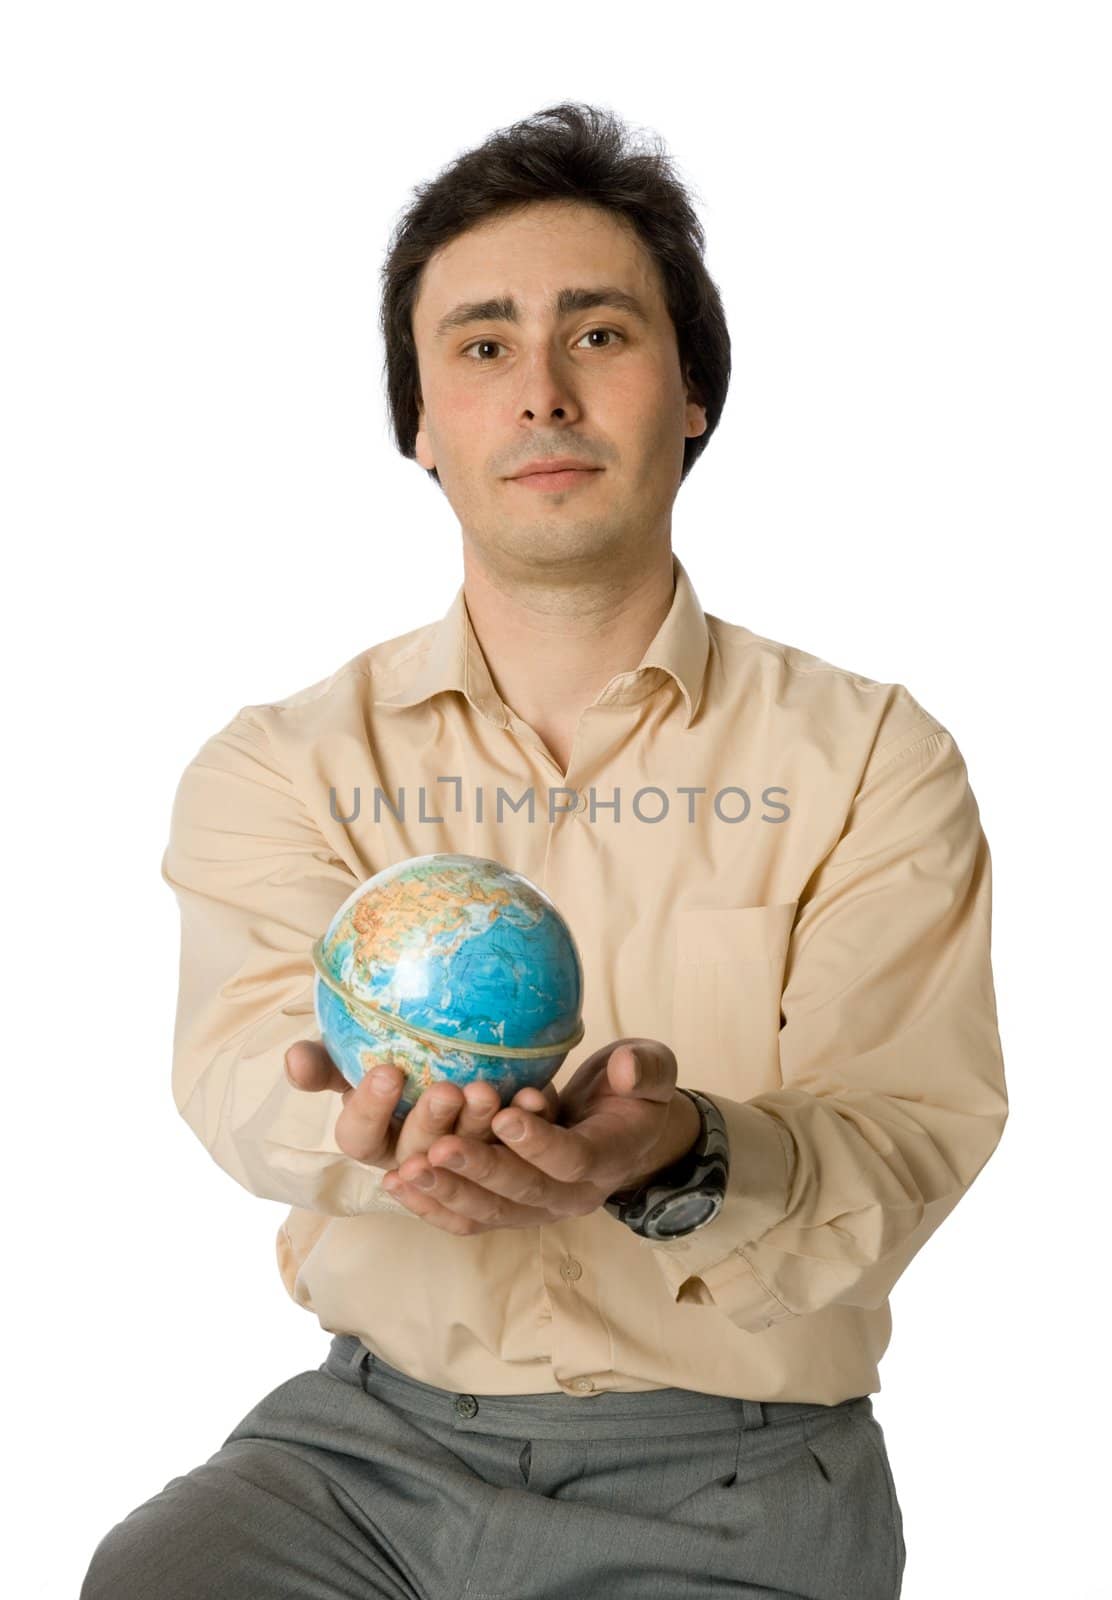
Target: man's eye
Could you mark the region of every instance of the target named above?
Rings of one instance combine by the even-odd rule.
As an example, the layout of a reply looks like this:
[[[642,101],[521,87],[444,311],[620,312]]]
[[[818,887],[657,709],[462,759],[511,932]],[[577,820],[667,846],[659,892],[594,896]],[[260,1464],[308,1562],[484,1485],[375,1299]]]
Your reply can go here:
[[[614,329],[600,327],[587,330],[581,338],[580,342],[596,333],[607,333],[611,339],[624,339],[624,334]],[[491,346],[498,348],[504,348],[499,342],[489,339],[481,339],[464,348],[461,353],[465,355],[471,351],[482,347]],[[592,347],[596,349],[610,348],[609,344],[604,346],[596,345]]]

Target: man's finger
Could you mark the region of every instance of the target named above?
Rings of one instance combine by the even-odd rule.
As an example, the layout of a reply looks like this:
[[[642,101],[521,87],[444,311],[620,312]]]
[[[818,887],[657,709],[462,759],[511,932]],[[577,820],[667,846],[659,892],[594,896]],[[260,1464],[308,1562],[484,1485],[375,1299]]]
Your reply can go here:
[[[498,1228],[535,1228],[560,1219],[548,1210],[513,1202],[492,1189],[463,1181],[433,1166],[434,1182],[432,1192],[409,1182],[388,1183],[387,1188],[410,1212],[446,1232],[459,1235],[470,1235]]]
[[[513,1098],[511,1104],[543,1117],[550,1122],[557,1122],[559,1107],[559,1093],[550,1081],[543,1089],[530,1087],[519,1090]]]
[[[552,1217],[574,1214],[598,1204],[594,1181],[581,1171],[585,1157],[576,1147],[577,1134],[549,1125],[543,1118],[521,1117],[530,1130],[519,1144],[480,1144],[450,1136],[428,1149],[427,1164],[434,1174],[432,1198],[453,1208],[458,1198],[461,1208],[476,1220],[491,1223],[493,1219],[490,1209],[474,1209],[477,1202],[489,1208],[489,1196],[500,1196],[537,1214],[548,1212]],[[399,1170],[399,1175],[408,1185],[426,1163],[417,1163]],[[506,1225],[529,1225],[524,1216]],[[448,1165],[458,1157],[460,1163],[452,1170]]]
[[[526,1116],[521,1119],[526,1130],[522,1139],[512,1142],[503,1131],[508,1125],[512,1108],[508,1108],[494,1121],[493,1130],[506,1149],[559,1183],[572,1184],[597,1181],[595,1174],[614,1167],[620,1170],[641,1142],[637,1135],[632,1135],[627,1118],[614,1112],[598,1111],[571,1127],[549,1124],[545,1118]]]
[[[666,1102],[671,1096],[676,1083],[677,1063],[670,1047],[651,1039],[624,1040],[612,1049],[607,1060],[607,1076],[611,1085],[621,1093],[636,1094],[639,1098]]]
[[[644,1078],[642,1062],[636,1050],[630,1044],[622,1044],[613,1050],[608,1060],[608,1075],[612,1084],[624,1091],[634,1090],[640,1086]]]
[[[319,1041],[301,1040],[291,1045],[285,1054],[285,1070],[288,1081],[295,1087],[310,1091],[330,1089],[342,1092],[352,1087],[335,1065],[324,1046]]]

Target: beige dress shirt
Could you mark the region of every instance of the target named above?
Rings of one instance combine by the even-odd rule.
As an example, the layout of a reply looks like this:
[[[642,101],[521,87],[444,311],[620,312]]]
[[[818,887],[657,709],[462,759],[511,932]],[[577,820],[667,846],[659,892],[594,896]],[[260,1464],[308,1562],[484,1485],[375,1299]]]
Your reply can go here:
[[[330,1332],[354,1333],[390,1366],[451,1391],[479,1394],[636,1392],[670,1385],[730,1397],[832,1403],[879,1390],[878,1365],[891,1336],[889,1294],[902,1272],[977,1177],[999,1141],[1008,1111],[990,957],[991,858],[963,758],[950,733],[899,684],[879,683],[705,613],[677,557],[673,605],[637,668],[615,675],[579,719],[567,773],[495,690],[460,589],[443,619],[369,648],[320,682],[279,702],[244,707],[199,749],[179,780],[161,872],[181,906],[181,963],[172,1078],[176,1107],[218,1164],[247,1191],[291,1207],[276,1239],[285,1290]],[[346,1157],[333,1138],[341,1096],[291,1087],[283,1055],[293,1040],[317,1037],[310,947],[353,888],[393,862],[435,851],[497,858],[544,889],[567,919],[583,956],[585,1033],[553,1080],[559,1089],[591,1052],[624,1035],[658,1037],[676,1051],[680,1084],[703,1091],[722,1110],[731,1145],[728,1196],[719,1216],[684,1240],[645,1242],[604,1210],[542,1227],[453,1236],[417,1218],[380,1189],[381,1170]]]

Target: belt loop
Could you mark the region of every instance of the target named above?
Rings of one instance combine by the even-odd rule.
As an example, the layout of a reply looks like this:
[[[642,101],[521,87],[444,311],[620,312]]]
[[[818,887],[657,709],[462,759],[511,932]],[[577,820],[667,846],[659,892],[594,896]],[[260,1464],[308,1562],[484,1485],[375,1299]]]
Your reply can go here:
[[[766,1420],[762,1403],[757,1401],[742,1399],[742,1421],[741,1425],[743,1429],[750,1429],[765,1426]]]

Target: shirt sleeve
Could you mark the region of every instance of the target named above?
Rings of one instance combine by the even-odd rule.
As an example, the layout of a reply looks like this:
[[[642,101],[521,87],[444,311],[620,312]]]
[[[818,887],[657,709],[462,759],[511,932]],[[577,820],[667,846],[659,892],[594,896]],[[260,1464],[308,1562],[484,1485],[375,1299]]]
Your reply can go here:
[[[836,1305],[878,1308],[905,1268],[974,1181],[1000,1141],[1008,1109],[991,966],[991,859],[964,761],[950,733],[932,720],[934,729],[865,777],[840,838],[809,881],[793,923],[781,1003],[780,1056],[782,1088],[740,1103],[713,1094],[729,1130],[730,1168],[728,1199],[714,1221],[685,1240],[641,1242],[653,1253],[676,1301],[715,1306],[747,1332]]]
[[[336,1217],[377,1210],[409,1213],[380,1187],[383,1170],[348,1158],[335,1142],[334,1127],[344,1105],[338,1092],[297,1090],[285,1077],[284,1053],[296,1039],[321,1039],[314,1012],[311,947],[359,881],[332,850],[303,807],[274,755],[266,727],[249,707],[206,742],[185,770],[175,793],[161,876],[177,896],[181,920],[179,987],[173,1047],[172,1090],[178,1111],[221,1168],[252,1194]]]

